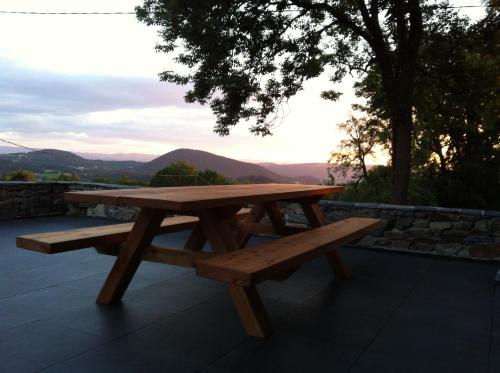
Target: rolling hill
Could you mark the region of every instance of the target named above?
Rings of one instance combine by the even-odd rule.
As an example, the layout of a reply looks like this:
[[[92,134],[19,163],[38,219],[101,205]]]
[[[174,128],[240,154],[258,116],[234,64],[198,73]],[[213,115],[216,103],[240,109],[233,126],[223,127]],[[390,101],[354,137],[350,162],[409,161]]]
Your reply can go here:
[[[220,174],[233,179],[249,179],[255,182],[281,182],[290,183],[295,182],[316,183],[320,180],[307,176],[301,176],[291,177],[282,175],[259,165],[240,161],[203,151],[190,149],[178,149],[165,154],[148,162],[126,161],[96,160],[87,159],[70,152],[51,149],[46,149],[25,153],[0,154],[0,175],[19,169],[26,169],[41,174],[52,171],[63,172],[74,172],[78,174],[81,180],[92,180],[101,178],[116,179],[125,176],[136,179],[147,181],[158,171],[175,161],[184,160],[193,163],[199,170],[210,169],[214,170]]]
[[[154,174],[159,170],[176,161],[183,160],[187,161],[193,164],[200,170],[207,169],[211,169],[227,177],[236,179],[246,177],[251,175],[258,176],[262,176],[270,179],[274,181],[290,181],[288,178],[271,171],[259,165],[240,161],[210,153],[205,151],[189,149],[177,149],[161,156],[153,160],[142,165],[141,168],[149,173]]]

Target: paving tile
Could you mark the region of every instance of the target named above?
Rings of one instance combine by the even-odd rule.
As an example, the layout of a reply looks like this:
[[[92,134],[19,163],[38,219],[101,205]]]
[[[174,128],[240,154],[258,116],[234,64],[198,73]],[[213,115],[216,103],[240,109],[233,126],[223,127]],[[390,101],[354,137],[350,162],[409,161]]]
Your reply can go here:
[[[100,337],[76,331],[56,325],[40,321],[36,321],[7,330],[0,333],[0,352],[1,370],[4,372],[33,372],[56,363],[59,361],[66,359],[98,346],[103,343],[103,339]]]
[[[445,360],[440,360],[440,356],[431,358],[426,355],[408,355],[400,356],[396,354],[381,354],[367,353],[351,368],[350,373],[399,373],[403,372],[408,373],[476,373],[486,373],[488,368],[483,364],[478,364],[474,362],[467,362],[459,356]]]
[[[386,294],[382,291],[359,294],[359,286],[354,284],[358,279],[354,279],[334,284],[327,290],[317,295],[300,307],[298,307],[286,317],[278,321],[280,329],[286,332],[323,340],[342,345],[363,346],[367,344],[372,340],[383,325],[390,317],[394,310],[402,302],[402,297],[396,297]]]
[[[183,312],[178,313],[145,328],[56,366],[48,371],[55,372],[73,372],[97,370],[104,371],[123,371],[128,372],[147,371],[192,372],[199,371],[231,350],[248,338],[245,334],[243,329],[227,295],[222,295],[202,303]]]
[[[396,314],[377,336],[367,351],[367,355],[361,357],[359,364],[362,368],[368,364],[364,359],[370,360],[374,358],[382,364],[384,355],[386,360],[390,361],[391,356],[397,356],[398,361],[407,362],[415,362],[422,371],[428,371],[432,369],[443,371],[452,371],[458,367],[465,367],[461,371],[467,371],[466,367],[470,368],[476,366],[479,371],[484,370],[488,362],[489,334],[487,328],[468,330],[458,324],[447,324],[442,322],[445,317],[441,318],[425,316],[416,311],[403,311]],[[443,309],[442,311],[445,316],[450,310]]]
[[[331,345],[325,342],[280,332],[276,332],[267,339],[252,338],[214,363],[214,366],[237,372],[271,372],[275,373],[282,372],[346,372],[349,367],[359,352],[355,349]]]
[[[45,317],[44,320],[63,326],[85,332],[110,338],[114,338],[125,335],[156,322],[169,316],[170,315],[158,307],[153,307],[129,301],[113,305],[101,305],[91,301],[79,307],[70,309]]]
[[[10,275],[0,276],[0,298],[5,298],[14,295],[55,285],[62,282],[80,279],[101,271],[108,266],[103,266],[91,261],[81,261],[77,263],[59,263],[43,266],[36,268],[17,272]]]
[[[298,271],[292,274],[289,278],[284,281],[270,281],[264,282],[258,285],[258,290],[263,297],[276,299],[284,302],[301,304],[328,287],[335,279],[331,271],[323,257],[318,259],[301,267]]]
[[[223,292],[227,291],[225,286],[214,281],[197,277],[191,273],[184,275],[178,276],[168,280],[162,281],[146,287],[136,290],[127,292],[123,299],[137,302],[152,306],[161,307],[165,312],[172,313],[179,312],[191,307]]]
[[[0,312],[7,312],[38,319],[51,316],[64,310],[68,310],[79,307],[94,301],[92,298],[82,296],[79,292],[69,289],[57,287],[51,287],[39,290],[14,296],[0,300]]]
[[[34,321],[36,319],[24,316],[23,316],[13,313],[3,311],[1,312],[0,313],[0,332],[4,330],[8,329],[27,323]]]
[[[131,373],[158,372],[193,373],[199,371],[199,363],[188,360],[181,360],[170,357],[165,354],[162,346],[155,346],[155,348],[144,348],[127,339],[115,342],[90,351],[75,358],[66,360],[41,371],[45,373],[67,373],[110,372]]]

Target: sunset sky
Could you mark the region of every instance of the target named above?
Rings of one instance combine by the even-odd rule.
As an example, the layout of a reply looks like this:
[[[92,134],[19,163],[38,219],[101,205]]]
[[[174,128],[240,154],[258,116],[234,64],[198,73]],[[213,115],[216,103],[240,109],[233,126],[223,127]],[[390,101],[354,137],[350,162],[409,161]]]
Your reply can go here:
[[[319,98],[320,91],[331,88],[327,74],[306,84],[305,89],[290,101],[288,107],[289,113],[274,131],[274,136],[264,138],[252,136],[245,121],[232,130],[231,136],[222,138],[212,132],[215,120],[209,108],[183,102],[184,88],[158,82],[158,73],[174,65],[167,55],[155,53],[154,47],[157,41],[156,29],[138,23],[134,15],[22,15],[0,14],[0,138],[34,148],[54,148],[78,152],[162,154],[180,147],[195,148],[238,159],[287,163],[302,162],[324,162],[342,137],[335,124],[347,119],[351,104],[356,101],[352,89],[352,79],[348,78],[337,88],[345,93],[339,102],[333,104]],[[126,0],[95,1],[91,0],[47,0],[41,1],[1,0],[0,11],[131,11],[142,1]],[[477,0],[453,1],[454,5],[479,5]],[[467,13],[474,18],[481,16],[483,9],[468,9]],[[382,156],[373,162],[381,163],[386,161]]]

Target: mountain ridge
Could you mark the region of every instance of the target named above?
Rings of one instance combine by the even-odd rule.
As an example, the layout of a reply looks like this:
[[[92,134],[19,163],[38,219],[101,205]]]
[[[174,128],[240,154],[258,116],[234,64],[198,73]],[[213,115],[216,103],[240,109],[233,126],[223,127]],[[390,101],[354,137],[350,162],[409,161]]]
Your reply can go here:
[[[291,183],[295,182],[310,183],[316,183],[320,181],[308,175],[291,177],[274,172],[260,165],[241,161],[200,150],[181,148],[162,155],[148,162],[104,160],[94,160],[85,158],[75,153],[53,149],[45,149],[28,152],[22,152],[6,154],[0,154],[0,173],[5,173],[21,169],[27,169],[39,173],[45,173],[49,171],[66,172],[74,172],[79,174],[82,180],[88,180],[102,178],[110,178],[115,179],[125,176],[147,181],[158,171],[176,161],[183,160],[191,162],[200,170],[211,169],[226,177],[239,180],[245,179],[256,180],[263,182],[274,182]]]

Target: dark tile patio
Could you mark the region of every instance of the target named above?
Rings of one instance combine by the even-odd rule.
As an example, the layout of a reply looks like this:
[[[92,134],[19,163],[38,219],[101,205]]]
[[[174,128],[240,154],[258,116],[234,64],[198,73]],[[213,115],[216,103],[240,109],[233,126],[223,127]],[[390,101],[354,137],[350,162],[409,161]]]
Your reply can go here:
[[[90,249],[49,256],[15,248],[15,236],[23,234],[105,224],[110,220],[69,217],[44,217],[0,222],[0,372],[204,372],[208,373],[261,372],[500,372],[500,286],[495,286],[494,277],[498,265],[344,248],[343,255],[354,276],[348,281],[336,281],[323,260],[316,260],[304,266],[286,282],[264,282],[259,287],[276,331],[266,340],[246,336],[224,285],[198,277],[189,269],[149,263],[142,264],[121,304],[110,306],[96,305],[94,299],[115,258],[99,255]],[[158,239],[171,245],[183,245],[187,234],[173,234]],[[254,242],[266,239],[255,237]]]

